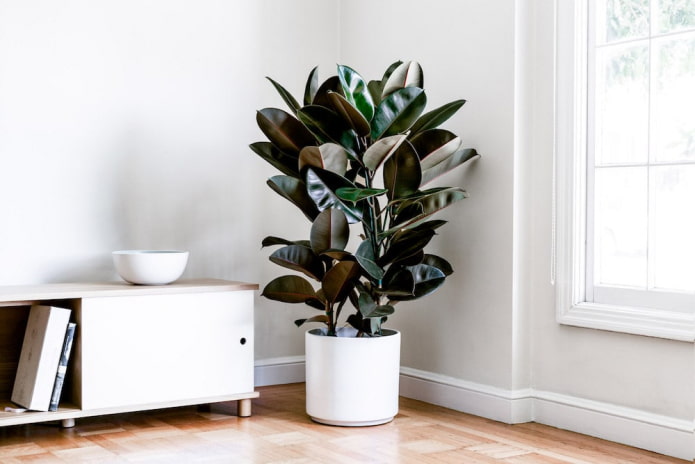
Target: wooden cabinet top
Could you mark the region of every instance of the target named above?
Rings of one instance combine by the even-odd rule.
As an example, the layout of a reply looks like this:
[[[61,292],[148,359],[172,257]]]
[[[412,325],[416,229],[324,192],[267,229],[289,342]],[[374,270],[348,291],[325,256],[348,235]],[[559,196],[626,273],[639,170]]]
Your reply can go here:
[[[255,290],[259,288],[258,284],[214,279],[203,279],[187,280],[183,279],[167,285],[135,285],[124,282],[58,283],[32,285],[0,286],[0,303],[63,299],[136,295],[148,295],[232,291]]]

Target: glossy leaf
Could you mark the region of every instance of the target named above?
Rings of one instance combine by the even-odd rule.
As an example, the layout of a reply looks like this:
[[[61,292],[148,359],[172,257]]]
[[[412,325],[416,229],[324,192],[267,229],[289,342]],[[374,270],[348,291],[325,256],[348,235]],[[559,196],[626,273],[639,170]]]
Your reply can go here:
[[[450,263],[443,258],[438,256],[429,254],[425,254],[422,263],[436,268],[440,270],[444,275],[448,277],[454,272],[452,267]]]
[[[364,79],[358,73],[348,66],[338,65],[338,75],[346,100],[359,111],[368,123],[372,118],[374,114],[374,104]]]
[[[297,101],[285,88],[270,77],[266,77],[272,84],[280,95],[284,101],[292,111],[295,115],[296,113],[301,106]]]
[[[332,142],[342,146],[352,154],[357,150],[356,139],[356,134],[338,114],[329,109],[322,106],[314,105],[308,105],[299,110],[297,115],[300,120],[316,137],[322,143]]]
[[[362,217],[362,212],[361,208],[346,203],[338,197],[336,191],[341,188],[356,188],[356,186],[343,177],[331,172],[317,168],[308,168],[306,174],[306,182],[308,194],[320,211],[323,211],[332,208],[343,210],[350,224],[360,221]]]
[[[356,188],[339,188],[336,193],[340,199],[351,202],[355,202],[386,193],[388,191],[385,189],[378,189]]]
[[[422,252],[424,248],[431,240],[435,234],[434,230],[430,229],[422,230],[402,230],[395,233],[388,247],[383,255],[378,261],[378,265],[385,266],[392,262],[405,260],[412,256]]]
[[[272,236],[268,236],[263,239],[262,243],[262,247],[265,247],[279,245],[298,245],[308,247],[310,248],[310,244],[309,241],[305,240],[292,241],[284,239],[279,237]]]
[[[322,283],[322,289],[327,300],[331,303],[339,302],[345,299],[355,286],[355,280],[360,276],[360,267],[358,263],[353,261],[342,261],[333,266],[326,274]]]
[[[276,278],[267,284],[261,295],[269,299],[289,303],[305,303],[307,300],[316,298],[316,294],[311,284],[303,277],[291,275],[287,275]]]
[[[392,72],[387,79],[384,85],[382,93],[382,98],[384,98],[396,91],[403,88],[412,87],[424,88],[424,76],[421,66],[416,62],[410,61],[402,63],[396,68]]]
[[[422,115],[412,126],[410,137],[412,137],[423,131],[436,128],[446,121],[452,116],[465,104],[466,100],[461,99],[446,104]]]
[[[369,135],[371,128],[369,123],[362,113],[355,108],[346,98],[334,92],[330,92],[328,96],[334,109],[338,115],[340,115],[350,128],[354,130],[356,134],[363,137]]]
[[[380,139],[373,143],[364,153],[362,160],[366,168],[372,171],[376,171],[383,161],[393,154],[401,145],[406,140],[407,136],[403,134],[400,134]]]
[[[322,253],[327,250],[344,250],[349,238],[349,226],[345,214],[340,210],[331,208],[321,212],[314,221],[311,228],[310,235],[311,248],[316,253]]]
[[[377,258],[376,257],[370,240],[364,240],[358,247],[355,253],[355,258],[365,272],[370,276],[378,281],[380,281],[384,276],[384,271],[376,262]]]
[[[329,108],[331,107],[331,102],[328,96],[329,92],[335,92],[343,95],[342,86],[338,77],[336,76],[332,76],[322,83],[318,89],[312,101],[311,105],[317,105]]]
[[[325,143],[320,146],[305,147],[300,153],[298,163],[300,171],[309,166],[317,167],[323,169],[333,172],[342,176],[347,171],[348,163],[348,154],[342,146],[332,143]]]
[[[314,202],[307,192],[307,186],[302,180],[287,176],[275,176],[266,181],[270,188],[297,206],[311,222],[318,216],[319,212]]]
[[[388,236],[400,230],[413,228],[433,215],[451,205],[469,196],[463,189],[455,187],[450,188],[438,189],[432,193],[426,194],[414,200],[406,201],[399,208],[399,210],[409,207],[414,206],[422,208],[422,213],[388,230],[383,232],[382,236]]]
[[[398,134],[407,131],[420,115],[425,107],[427,99],[423,89],[414,87],[409,87],[395,91],[383,100],[376,109],[374,117],[371,123],[372,128],[371,135],[372,139],[376,140],[382,137]]]
[[[290,155],[297,156],[303,147],[316,144],[316,140],[309,130],[298,120],[295,117],[284,111],[276,108],[266,108],[257,112],[257,122],[259,127],[269,140],[282,151]]]
[[[415,137],[408,139],[413,146],[421,161],[422,170],[427,169],[457,151],[461,144],[461,139],[450,131],[439,129],[433,129],[422,132]]]
[[[378,289],[378,292],[389,297],[389,299],[395,300],[399,297],[404,298],[413,295],[415,283],[412,273],[401,269],[399,272],[387,272],[383,282],[382,287]]]
[[[443,284],[446,278],[445,274],[438,268],[424,264],[408,267],[404,272],[410,273],[413,277],[414,285],[412,295],[394,295],[390,298],[397,301],[415,300],[433,292]]]
[[[297,158],[286,154],[280,151],[276,146],[269,142],[257,142],[250,145],[250,148],[263,159],[286,175],[299,178],[299,171],[297,167]]]
[[[416,192],[419,188],[422,177],[419,158],[409,143],[404,143],[384,164],[383,175],[385,188],[388,190],[388,198],[393,199],[404,198]]]
[[[330,323],[329,322],[329,318],[325,315],[317,315],[310,318],[304,319],[298,319],[294,321],[294,322],[297,327],[301,327],[303,324],[308,323],[318,322],[326,324]]]
[[[367,87],[375,107],[378,106],[382,99],[381,98],[383,87],[383,82],[375,80],[370,80]]]
[[[466,148],[457,151],[454,154],[428,169],[424,170],[423,169],[421,185],[425,185],[436,178],[448,172],[470,160],[478,158],[479,156],[476,150],[471,148]]]
[[[325,256],[338,261],[349,260],[354,260],[353,254],[348,251],[335,249],[328,249],[319,254],[322,256]]]
[[[325,270],[322,260],[309,248],[297,245],[289,245],[275,251],[270,255],[269,259],[277,265],[303,273],[309,277],[319,281],[322,279]]]
[[[304,105],[309,105],[314,101],[318,88],[318,65],[312,69],[309,75],[306,83],[303,101]]]

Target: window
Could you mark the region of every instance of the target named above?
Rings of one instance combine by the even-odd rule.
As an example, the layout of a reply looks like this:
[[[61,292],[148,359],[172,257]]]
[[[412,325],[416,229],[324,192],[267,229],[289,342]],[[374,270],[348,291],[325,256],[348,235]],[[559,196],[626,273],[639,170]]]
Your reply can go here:
[[[695,330],[695,0],[562,0],[558,1],[557,96],[558,229],[559,321],[564,323],[693,341]]]

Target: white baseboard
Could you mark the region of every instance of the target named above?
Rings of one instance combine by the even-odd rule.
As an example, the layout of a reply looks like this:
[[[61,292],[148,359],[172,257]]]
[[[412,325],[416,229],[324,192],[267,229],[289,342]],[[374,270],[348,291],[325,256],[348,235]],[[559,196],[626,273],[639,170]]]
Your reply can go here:
[[[400,394],[403,396],[456,410],[506,423],[520,423],[533,421],[533,391],[529,389],[510,391],[486,385],[466,381],[406,367],[401,367]]]
[[[304,356],[289,357],[275,358],[255,361],[254,378],[256,386],[263,386],[305,382],[305,363]]]
[[[506,423],[536,422],[636,447],[687,460],[695,460],[695,422],[648,413],[644,411],[584,399],[577,397],[532,389],[508,390],[410,368],[401,367],[400,394],[406,397]],[[290,357],[256,361],[256,386],[304,382],[304,357]]]
[[[695,459],[695,422],[646,412],[641,410],[617,406],[613,404],[593,401],[561,394],[541,391],[534,391],[534,421],[540,423],[624,444],[691,461]]]

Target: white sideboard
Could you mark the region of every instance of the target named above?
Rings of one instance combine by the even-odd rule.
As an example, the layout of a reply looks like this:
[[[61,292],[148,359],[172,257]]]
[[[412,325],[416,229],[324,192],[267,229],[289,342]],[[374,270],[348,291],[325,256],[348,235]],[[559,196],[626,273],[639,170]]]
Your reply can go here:
[[[32,286],[0,286],[0,426],[59,420],[70,427],[76,418],[151,409],[228,401],[238,401],[238,416],[251,416],[251,399],[259,396],[254,390],[254,291],[258,289],[257,284],[209,279],[205,280],[184,280],[161,286],[140,286],[117,282],[109,283],[48,284]],[[56,412],[4,412],[6,406],[11,406],[10,395],[30,305],[38,303],[72,308],[71,320],[78,324],[62,402]]]

